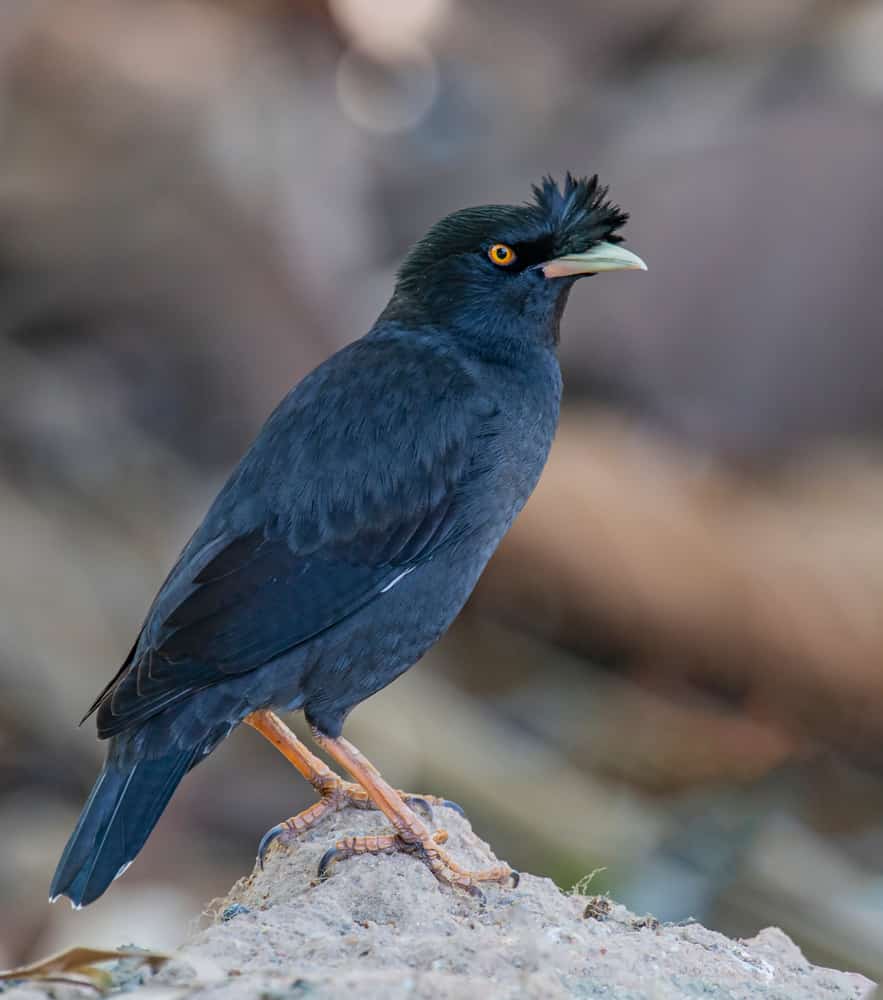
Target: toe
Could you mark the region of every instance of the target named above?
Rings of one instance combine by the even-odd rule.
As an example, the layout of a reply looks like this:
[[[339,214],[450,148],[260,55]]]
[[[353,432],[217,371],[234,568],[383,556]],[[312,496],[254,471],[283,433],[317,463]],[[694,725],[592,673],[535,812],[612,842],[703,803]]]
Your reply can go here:
[[[271,845],[279,839],[287,830],[287,825],[283,822],[276,825],[268,830],[261,839],[258,850],[257,859],[262,870],[264,867],[264,863],[266,855]]]
[[[431,805],[427,799],[421,796],[415,795],[408,795],[403,798],[405,802],[410,808],[422,813],[427,822],[431,824],[433,820],[433,810]]]
[[[331,867],[341,854],[337,846],[333,846],[324,853],[319,863],[318,868],[317,875],[320,880],[326,880],[329,876]]]

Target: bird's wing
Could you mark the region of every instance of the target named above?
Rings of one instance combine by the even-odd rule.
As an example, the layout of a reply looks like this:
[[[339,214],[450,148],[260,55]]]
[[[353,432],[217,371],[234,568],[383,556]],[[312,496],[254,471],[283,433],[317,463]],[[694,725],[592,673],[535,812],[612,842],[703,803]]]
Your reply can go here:
[[[475,442],[494,435],[496,411],[461,366],[409,343],[365,340],[345,349],[306,379],[277,409],[222,491],[160,591],[130,657],[96,702],[99,736],[111,736],[224,677],[251,671],[327,630],[388,590],[402,574],[426,560],[466,525],[457,514],[463,481],[475,473]]]

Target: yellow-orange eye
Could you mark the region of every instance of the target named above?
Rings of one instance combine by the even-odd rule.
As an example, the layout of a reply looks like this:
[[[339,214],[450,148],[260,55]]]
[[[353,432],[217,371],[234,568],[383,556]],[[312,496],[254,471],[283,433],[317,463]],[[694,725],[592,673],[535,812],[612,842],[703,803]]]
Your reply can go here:
[[[498,243],[490,247],[488,251],[488,255],[492,262],[499,266],[510,266],[516,259],[516,254],[514,250],[506,244]]]

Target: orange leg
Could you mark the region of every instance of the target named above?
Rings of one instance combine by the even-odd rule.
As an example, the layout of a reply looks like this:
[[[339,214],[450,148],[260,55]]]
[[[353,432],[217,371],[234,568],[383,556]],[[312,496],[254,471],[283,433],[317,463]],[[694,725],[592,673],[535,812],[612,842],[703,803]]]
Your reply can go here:
[[[366,792],[375,805],[390,821],[395,831],[392,835],[364,837],[348,837],[338,842],[323,858],[320,864],[320,876],[324,876],[332,863],[358,854],[403,852],[412,854],[428,866],[440,883],[462,889],[473,895],[482,896],[477,884],[486,882],[518,884],[518,874],[505,865],[497,865],[482,871],[470,871],[457,864],[440,846],[447,838],[445,831],[439,831],[433,836],[423,822],[406,803],[399,792],[392,788],[355,746],[342,737],[331,739],[313,728],[314,739],[335,761],[345,769]]]
[[[358,784],[344,781],[319,758],[310,751],[284,723],[271,711],[263,710],[250,714],[244,721],[272,743],[277,749],[319,793],[320,799],[311,806],[267,831],[260,843],[258,856],[261,866],[270,845],[277,839],[287,840],[312,828],[327,815],[348,806],[366,809],[377,808],[365,789]],[[431,814],[431,804],[442,804],[459,809],[455,804],[432,796],[405,796],[408,801]]]

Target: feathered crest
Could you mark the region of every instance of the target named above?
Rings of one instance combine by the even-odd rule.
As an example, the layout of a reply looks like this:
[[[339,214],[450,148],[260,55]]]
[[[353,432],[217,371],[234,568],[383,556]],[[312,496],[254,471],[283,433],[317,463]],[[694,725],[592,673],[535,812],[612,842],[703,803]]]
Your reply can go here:
[[[623,241],[616,231],[624,226],[630,216],[616,204],[606,200],[608,188],[599,184],[598,176],[576,178],[568,171],[562,191],[551,176],[544,177],[539,185],[532,185],[534,200],[529,205],[551,222],[561,236],[565,238],[570,233],[579,234],[582,242],[588,236],[592,239],[617,243]]]
[[[562,189],[550,175],[533,187],[533,200],[519,205],[490,204],[465,208],[455,212],[436,223],[423,238],[416,243],[404,260],[398,274],[397,292],[402,294],[423,289],[430,275],[444,273],[439,262],[484,255],[493,242],[502,242],[519,246],[520,263],[523,267],[569,253],[583,253],[599,242],[621,243],[623,238],[617,234],[629,217],[619,206],[607,200],[607,188],[599,184],[597,176],[578,178],[567,172]]]

